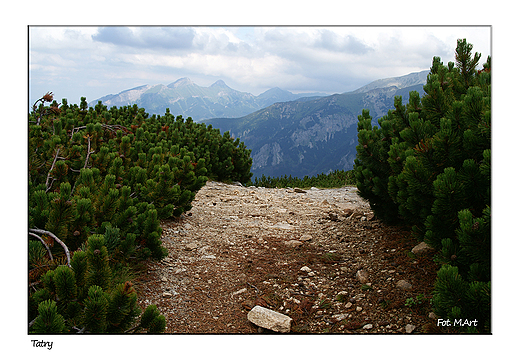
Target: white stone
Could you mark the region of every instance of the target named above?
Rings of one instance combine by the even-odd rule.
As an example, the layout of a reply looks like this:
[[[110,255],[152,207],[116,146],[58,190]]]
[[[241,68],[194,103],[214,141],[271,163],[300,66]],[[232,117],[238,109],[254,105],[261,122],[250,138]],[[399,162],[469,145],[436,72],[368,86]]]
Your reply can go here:
[[[368,282],[368,274],[366,271],[362,270],[358,270],[356,274],[356,278],[360,283],[364,284]]]
[[[373,328],[373,324],[367,324],[363,326],[363,329],[368,330],[372,329]]]
[[[285,241],[285,245],[291,247],[299,247],[304,244],[303,243],[297,240],[292,240],[288,241]]]
[[[348,314],[337,314],[332,316],[332,319],[338,322],[339,322],[347,318],[348,316]]]
[[[415,325],[407,324],[405,328],[406,333],[412,333],[415,329],[417,327],[413,326]]]
[[[282,223],[278,223],[270,227],[273,228],[285,230],[294,230],[295,228],[295,227],[285,222],[280,222]]]
[[[306,266],[302,266],[304,267],[300,268],[300,271],[309,272],[313,271],[308,267]]]
[[[434,250],[431,246],[424,242],[422,242],[417,245],[411,250],[413,254],[419,255],[424,254],[430,251]]]
[[[258,305],[257,305],[248,313],[247,317],[249,321],[260,327],[272,330],[277,332],[286,333],[290,332],[292,319],[291,317],[263,307]]]
[[[233,293],[232,292],[232,296],[235,296],[243,293],[247,291],[247,288],[243,288],[239,290]]]
[[[193,242],[188,244],[187,244],[184,249],[187,251],[191,251],[197,249],[198,245],[197,243]]]
[[[312,236],[308,234],[305,234],[300,237],[300,241],[310,241],[312,240]]]
[[[410,290],[412,289],[412,285],[408,282],[405,280],[399,280],[396,285],[397,287],[398,288],[404,290]]]

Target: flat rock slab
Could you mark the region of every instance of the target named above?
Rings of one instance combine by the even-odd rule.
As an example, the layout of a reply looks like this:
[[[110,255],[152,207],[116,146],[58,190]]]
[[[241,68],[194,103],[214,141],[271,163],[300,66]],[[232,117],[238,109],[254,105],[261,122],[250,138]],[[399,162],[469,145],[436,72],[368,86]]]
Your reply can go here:
[[[291,326],[292,318],[261,306],[256,305],[247,315],[248,320],[258,326],[264,328],[277,332],[286,333],[290,332]]]

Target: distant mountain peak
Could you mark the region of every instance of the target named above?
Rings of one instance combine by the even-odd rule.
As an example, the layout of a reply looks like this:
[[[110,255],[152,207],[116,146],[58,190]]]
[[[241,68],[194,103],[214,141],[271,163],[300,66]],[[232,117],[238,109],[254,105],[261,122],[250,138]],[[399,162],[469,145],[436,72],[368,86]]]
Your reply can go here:
[[[169,88],[175,88],[183,86],[194,85],[195,85],[193,81],[187,77],[183,77],[172,83],[167,86]]]
[[[223,80],[219,80],[217,81],[210,86],[211,87],[216,87],[229,88],[229,87]]]
[[[278,87],[274,87],[260,94],[258,97],[262,99],[265,98],[280,96],[284,96],[287,97],[286,101],[292,100],[292,99],[297,97],[296,95],[291,93],[291,92],[284,90]]]
[[[403,76],[382,79],[376,80],[352,92],[355,93],[362,93],[370,91],[375,89],[379,89],[393,86],[399,89],[408,87],[416,85],[422,85],[426,84],[427,76],[429,74],[429,70],[423,70],[423,71],[411,73]]]

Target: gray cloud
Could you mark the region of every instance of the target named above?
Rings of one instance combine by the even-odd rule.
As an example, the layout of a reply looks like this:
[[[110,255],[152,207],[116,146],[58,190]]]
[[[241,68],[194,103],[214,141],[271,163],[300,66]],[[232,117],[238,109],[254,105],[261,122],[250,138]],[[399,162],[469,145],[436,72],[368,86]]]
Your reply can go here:
[[[339,52],[347,52],[353,54],[365,54],[372,50],[371,48],[355,37],[350,35],[342,36],[339,35],[330,30],[325,29],[320,32],[320,37],[315,41],[314,45],[320,48],[332,51]]]
[[[92,35],[92,39],[95,41],[117,45],[127,46],[136,48],[163,49],[186,49],[192,46],[195,35],[193,28],[169,27],[164,28],[154,27],[139,27],[134,33],[130,28],[122,27],[104,27],[99,29],[97,34]]]

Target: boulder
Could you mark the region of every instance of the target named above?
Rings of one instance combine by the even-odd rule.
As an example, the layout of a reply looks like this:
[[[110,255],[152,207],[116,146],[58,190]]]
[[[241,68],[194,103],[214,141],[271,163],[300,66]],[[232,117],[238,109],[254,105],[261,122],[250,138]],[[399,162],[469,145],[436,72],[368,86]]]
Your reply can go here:
[[[288,316],[274,311],[258,305],[257,305],[248,313],[247,317],[249,321],[258,326],[264,328],[277,332],[286,333],[290,332],[291,326],[292,318]]]

